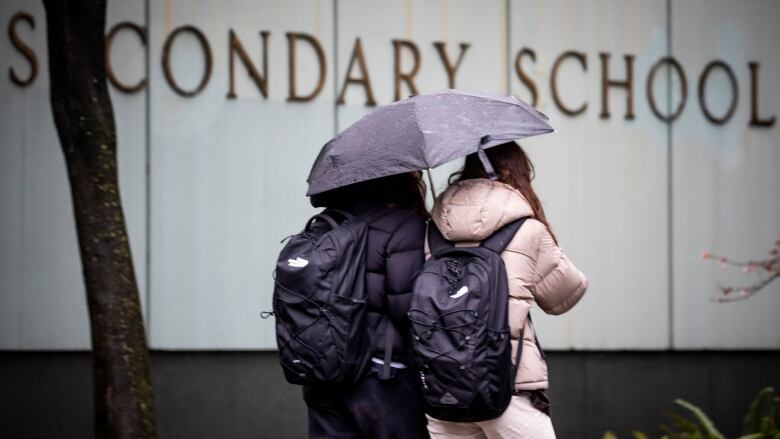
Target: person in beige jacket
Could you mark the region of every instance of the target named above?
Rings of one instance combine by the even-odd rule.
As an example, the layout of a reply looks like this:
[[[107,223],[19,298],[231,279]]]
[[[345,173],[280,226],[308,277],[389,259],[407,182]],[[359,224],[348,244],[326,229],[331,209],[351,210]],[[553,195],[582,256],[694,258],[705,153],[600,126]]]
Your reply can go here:
[[[530,310],[535,302],[547,314],[559,315],[571,309],[582,297],[587,287],[587,279],[572,263],[561,250],[547,221],[541,204],[531,185],[534,169],[524,151],[513,141],[484,150],[497,175],[495,180],[489,179],[476,153],[468,156],[461,171],[451,176],[449,188],[437,198],[432,213],[432,219],[445,238],[462,246],[476,245],[504,225],[523,217],[530,217],[515,235],[501,255],[506,267],[509,290],[509,321],[512,339],[513,357],[519,343],[523,342],[523,351],[515,382],[515,395],[504,414],[493,420],[471,423],[449,422],[428,417],[428,428],[432,438],[536,438],[540,439],[555,438],[549,412],[547,365],[543,354],[536,343],[536,334],[529,317]],[[430,255],[426,241],[426,256]]]

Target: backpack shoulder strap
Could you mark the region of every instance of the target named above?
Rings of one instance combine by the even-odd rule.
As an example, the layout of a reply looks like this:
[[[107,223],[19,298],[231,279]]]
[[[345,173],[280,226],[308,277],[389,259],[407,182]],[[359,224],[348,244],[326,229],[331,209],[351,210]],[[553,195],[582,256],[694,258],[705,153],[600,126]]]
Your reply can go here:
[[[531,311],[529,308],[528,317],[529,324],[532,329],[534,335],[535,343],[540,354],[542,358],[546,358],[546,354],[544,352],[542,348],[539,340],[538,333],[536,330],[535,326],[532,321],[531,315]]]
[[[323,211],[311,217],[306,224],[304,231],[310,231],[311,227],[316,221],[321,220],[327,223],[331,229],[335,229],[338,225],[337,220],[326,211]]]
[[[529,217],[524,217],[509,223],[500,228],[489,237],[484,240],[481,244],[481,246],[500,254],[506,247],[523,224]]]
[[[428,243],[431,254],[436,258],[441,252],[453,247],[453,244],[444,237],[434,222],[431,219],[428,223]]]
[[[384,333],[385,342],[384,346],[383,367],[380,376],[380,380],[389,380],[391,375],[391,367],[394,337],[394,328],[389,316],[385,316]]]
[[[353,221],[360,220],[369,223],[383,214],[385,210],[380,208],[370,210],[356,214],[351,213],[345,210],[332,208],[327,208],[315,215],[307,222],[305,230],[309,230],[315,221],[321,220],[327,223],[331,229],[335,229],[340,224],[346,221]]]
[[[341,216],[345,220],[351,220],[355,217],[354,216],[353,214],[345,210],[332,208],[327,208],[324,212],[328,214],[332,217],[336,214]]]

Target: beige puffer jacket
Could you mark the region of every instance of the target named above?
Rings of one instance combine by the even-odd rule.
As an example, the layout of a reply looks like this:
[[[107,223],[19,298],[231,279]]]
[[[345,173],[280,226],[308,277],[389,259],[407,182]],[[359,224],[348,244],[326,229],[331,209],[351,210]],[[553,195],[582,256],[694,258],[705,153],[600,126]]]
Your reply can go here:
[[[587,287],[587,279],[569,260],[555,242],[546,227],[538,220],[528,219],[510,242],[501,255],[505,263],[509,284],[509,320],[512,337],[513,358],[516,351],[521,327],[524,327],[521,363],[516,379],[516,390],[546,389],[548,385],[547,366],[535,343],[535,335],[527,317],[530,309],[535,301],[547,314],[559,315],[571,309],[582,297]],[[432,219],[445,237],[461,246],[474,246],[504,225],[525,216],[533,216],[532,208],[519,191],[506,184],[485,179],[471,179],[453,184],[437,198],[432,214]],[[430,254],[426,240],[426,258]]]

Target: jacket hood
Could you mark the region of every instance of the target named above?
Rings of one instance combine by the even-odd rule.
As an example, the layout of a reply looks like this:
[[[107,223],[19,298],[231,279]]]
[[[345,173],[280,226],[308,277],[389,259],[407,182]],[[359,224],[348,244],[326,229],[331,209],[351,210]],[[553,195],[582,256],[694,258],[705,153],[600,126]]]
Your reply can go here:
[[[507,184],[486,179],[468,179],[453,184],[436,199],[432,213],[432,219],[445,238],[451,241],[482,241],[504,225],[525,216],[533,216],[533,211],[530,205],[518,190]]]

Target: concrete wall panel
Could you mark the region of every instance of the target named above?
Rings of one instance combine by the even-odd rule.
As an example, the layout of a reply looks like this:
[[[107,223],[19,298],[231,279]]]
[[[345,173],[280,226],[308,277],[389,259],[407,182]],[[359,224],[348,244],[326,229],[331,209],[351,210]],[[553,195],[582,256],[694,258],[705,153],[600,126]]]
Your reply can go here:
[[[298,232],[313,211],[305,197],[307,174],[321,145],[335,133],[332,87],[324,87],[320,95],[310,103],[288,103],[288,58],[286,32],[304,32],[318,39],[328,60],[332,60],[333,36],[332,3],[328,1],[264,2],[248,1],[222,2],[169,2],[152,4],[151,19],[151,157],[151,344],[157,348],[234,349],[275,347],[273,319],[260,321],[259,312],[270,309],[273,284],[271,275],[282,237]],[[166,82],[161,65],[163,42],[176,27],[190,24],[199,28],[208,39],[214,62],[211,77],[203,92],[193,97],[178,96]],[[237,99],[228,99],[228,35],[233,28],[262,75],[260,30],[271,32],[268,42],[268,98],[263,98],[240,62],[236,60]],[[196,86],[204,69],[202,50],[192,34],[182,34],[171,47],[171,71],[183,89]],[[301,42],[297,57],[300,93],[310,90],[316,82],[318,69],[313,51]]]
[[[0,299],[0,349],[84,349],[90,346],[88,316],[66,169],[53,122],[49,100],[45,16],[42,4],[12,1],[0,4],[0,15],[6,24],[16,12],[30,13],[36,22],[33,30],[25,22],[18,25],[18,34],[35,52],[39,65],[38,75],[32,84],[23,88],[14,85],[6,75],[0,83],[2,123],[2,187],[0,225],[0,269],[2,284]],[[121,191],[137,275],[143,299],[145,279],[145,196],[144,174],[145,160],[144,135],[145,131],[143,94],[125,97],[112,93],[119,138],[118,159]],[[108,24],[120,19],[144,22],[144,1],[133,1],[110,5]],[[19,76],[26,77],[30,67],[8,39],[2,39],[0,50]],[[117,39],[116,54],[129,65],[143,62],[142,51],[129,53],[127,45]],[[116,69],[124,73],[125,67]]]
[[[271,308],[272,270],[282,237],[297,232],[313,211],[305,197],[306,176],[319,148],[333,135],[369,111],[362,86],[349,85],[343,105],[336,105],[356,39],[360,38],[376,103],[394,100],[394,39],[412,41],[420,51],[420,66],[414,80],[420,93],[448,88],[447,75],[433,42],[444,42],[453,63],[463,42],[469,44],[456,76],[456,87],[512,93],[531,101],[532,93],[515,70],[515,58],[522,49],[532,50],[536,58],[524,57],[520,67],[537,88],[539,109],[548,114],[557,133],[521,142],[537,166],[536,186],[561,245],[592,282],[588,294],[572,313],[559,318],[535,314],[544,346],[551,349],[719,349],[780,347],[778,282],[747,301],[723,306],[709,302],[719,284],[746,286],[759,278],[697,259],[705,248],[740,260],[761,259],[779,233],[777,127],[751,127],[750,61],[760,62],[757,111],[766,119],[780,112],[779,62],[776,46],[780,8],[776,2],[674,1],[561,0],[419,1],[210,1],[188,0],[153,2],[136,1],[110,2],[108,25],[127,20],[149,28],[148,55],[135,34],[125,31],[116,36],[110,58],[118,79],[130,84],[148,75],[148,88],[132,95],[111,89],[118,131],[120,187],[152,347],[164,349],[273,349],[273,320],[259,320],[259,311]],[[19,35],[33,47],[39,62],[38,78],[27,88],[14,86],[5,72],[0,87],[0,349],[89,349],[89,326],[67,178],[49,107],[44,11],[40,3],[9,1],[0,4],[0,16],[5,26],[16,11],[33,14],[36,28],[20,23]],[[202,92],[190,98],[176,94],[166,80],[162,66],[164,41],[181,25],[193,25],[203,32],[213,58],[210,78]],[[289,102],[288,31],[314,36],[324,52],[324,87],[312,102]],[[670,51],[687,72],[687,105],[670,129],[652,113],[645,88],[652,66]],[[698,98],[699,76],[707,63],[720,58],[734,71],[739,93],[735,115],[721,126],[705,119]],[[174,40],[169,55],[171,75],[183,89],[194,89],[204,72],[203,51],[190,32]],[[601,53],[609,54],[609,78],[625,79],[624,55],[633,55],[633,119],[625,120],[626,90],[609,87],[610,118],[601,118]],[[232,28],[268,85],[263,97],[240,60],[235,59],[235,99],[229,99],[229,33]],[[298,91],[304,95],[316,86],[320,69],[314,49],[299,39],[295,61]],[[659,108],[664,114],[680,100],[679,78],[661,67],[651,86]],[[730,84],[721,69],[710,76],[704,95],[715,116],[724,114],[731,99]],[[571,57],[561,64],[556,83],[560,98],[570,109],[588,103],[582,115],[568,116],[554,101],[550,81],[555,60],[565,51],[580,51],[587,61],[584,69]],[[29,66],[7,38],[0,41],[6,65],[24,77]],[[437,191],[444,190],[446,177],[461,164],[457,161],[433,170]],[[268,31],[268,72],[263,71],[260,31]],[[407,71],[415,61],[406,47],[400,53],[401,71]],[[402,83],[401,97],[413,92]]]
[[[717,304],[709,300],[717,294],[719,285],[741,287],[757,283],[768,274],[760,270],[746,275],[734,267],[719,268],[715,262],[699,260],[699,252],[709,250],[742,261],[766,259],[775,239],[780,235],[780,153],[777,122],[773,127],[751,127],[751,84],[749,62],[760,62],[757,102],[758,114],[765,119],[780,114],[780,60],[778,53],[780,6],[771,0],[734,3],[725,1],[674,1],[672,12],[672,54],[685,62],[689,93],[687,107],[673,127],[672,141],[674,305],[674,339],[676,348],[780,348],[780,283],[776,281],[747,301],[729,304]],[[710,122],[703,115],[697,94],[701,75],[707,64],[714,60],[722,60],[731,68],[737,81],[738,93],[736,111],[730,120],[720,126]],[[706,83],[705,94],[708,107],[716,117],[723,117],[733,97],[728,78],[722,69],[714,70]]]
[[[561,244],[573,261],[589,278],[590,288],[581,303],[568,316],[548,318],[537,311],[537,321],[544,345],[551,348],[613,349],[619,348],[648,349],[668,347],[669,333],[668,295],[667,158],[667,132],[664,124],[655,118],[646,104],[644,85],[650,65],[666,54],[666,3],[660,0],[651,2],[595,1],[512,1],[511,8],[512,93],[531,101],[530,88],[522,82],[514,69],[515,56],[524,48],[534,50],[536,58],[522,57],[522,70],[537,85],[539,108],[550,117],[557,133],[521,141],[535,163],[537,176],[535,184],[551,224]],[[633,100],[634,119],[626,120],[626,90],[614,87],[609,89],[609,119],[601,118],[601,53],[609,53],[609,78],[623,81],[627,76],[623,55],[634,55]],[[583,113],[575,117],[564,114],[553,101],[550,79],[556,58],[566,51],[580,51],[586,58],[586,72],[575,59],[567,59],[560,68],[556,83],[560,98],[569,109],[588,104]]]

